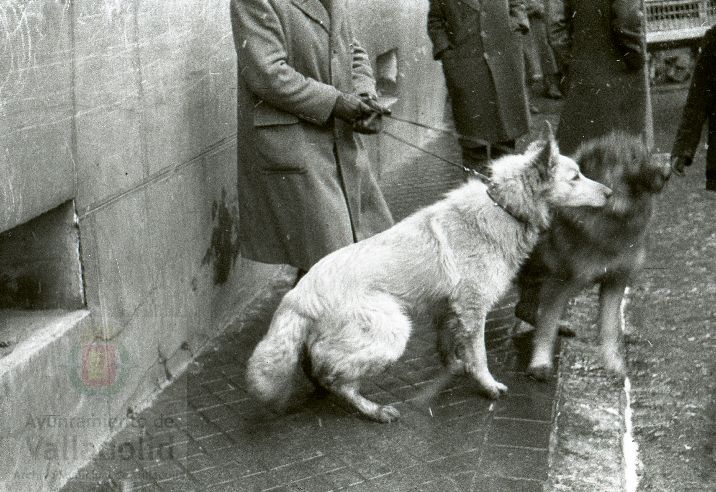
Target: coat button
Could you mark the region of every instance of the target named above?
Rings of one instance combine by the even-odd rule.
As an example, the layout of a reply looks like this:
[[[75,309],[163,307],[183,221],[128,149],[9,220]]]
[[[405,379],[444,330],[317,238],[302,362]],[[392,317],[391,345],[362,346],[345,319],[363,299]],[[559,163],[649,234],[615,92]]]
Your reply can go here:
[[[481,37],[486,38],[486,36],[487,36],[485,31],[481,31],[480,34]]]
[[[488,53],[484,53],[483,56],[484,59],[487,60],[489,59],[489,57]]]

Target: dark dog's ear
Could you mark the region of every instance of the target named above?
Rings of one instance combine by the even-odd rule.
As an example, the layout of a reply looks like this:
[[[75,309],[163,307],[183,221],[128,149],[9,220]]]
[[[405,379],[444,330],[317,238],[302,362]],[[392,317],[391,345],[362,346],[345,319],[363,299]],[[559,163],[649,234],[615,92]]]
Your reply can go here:
[[[549,122],[545,121],[545,127],[543,131],[544,139],[541,147],[537,155],[534,159],[534,165],[538,171],[541,179],[547,179],[550,173],[551,169],[554,165],[559,154],[559,150],[551,126]]]

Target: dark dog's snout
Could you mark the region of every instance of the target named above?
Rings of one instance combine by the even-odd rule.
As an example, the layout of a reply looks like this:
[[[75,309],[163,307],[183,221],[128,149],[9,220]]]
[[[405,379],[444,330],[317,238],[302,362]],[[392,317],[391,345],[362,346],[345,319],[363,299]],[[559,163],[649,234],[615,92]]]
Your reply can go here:
[[[649,187],[650,191],[655,192],[659,192],[665,185],[668,181],[672,173],[672,169],[670,163],[668,159],[664,159],[658,166],[658,172],[653,173],[653,177]]]
[[[667,161],[662,167],[662,176],[665,182],[666,181],[667,181],[670,177],[672,173],[672,169],[670,163]]]

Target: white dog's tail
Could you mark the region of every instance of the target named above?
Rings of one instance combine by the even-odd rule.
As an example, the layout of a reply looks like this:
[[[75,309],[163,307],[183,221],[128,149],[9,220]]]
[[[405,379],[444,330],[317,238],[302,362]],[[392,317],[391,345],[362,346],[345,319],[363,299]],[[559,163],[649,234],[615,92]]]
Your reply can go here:
[[[298,372],[308,325],[311,321],[297,313],[287,303],[282,303],[274,315],[268,331],[263,340],[258,344],[248,362],[246,374],[250,392],[260,400],[279,409],[284,408],[292,394],[298,376]]]

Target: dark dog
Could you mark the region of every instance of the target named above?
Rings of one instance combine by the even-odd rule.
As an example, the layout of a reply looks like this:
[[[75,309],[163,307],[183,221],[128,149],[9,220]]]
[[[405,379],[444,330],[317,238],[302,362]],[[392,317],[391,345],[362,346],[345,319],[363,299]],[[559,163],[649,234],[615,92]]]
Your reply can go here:
[[[616,374],[624,374],[625,368],[624,360],[618,349],[621,330],[620,309],[625,289],[644,261],[646,250],[645,240],[654,197],[663,187],[671,174],[668,162],[658,163],[651,159],[648,150],[639,138],[621,133],[614,133],[583,144],[574,157],[584,175],[612,188],[613,194],[604,208],[560,208],[555,215],[550,228],[541,238],[519,275],[520,301],[516,308],[516,316],[537,328],[533,340],[534,347],[528,371],[538,379],[547,379],[552,371],[552,361],[559,320],[569,299],[586,287],[599,283],[600,310],[599,315],[601,348],[606,368]]]

